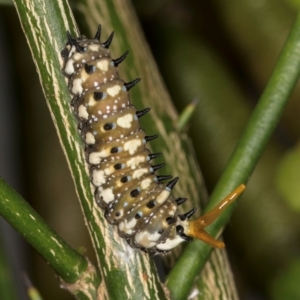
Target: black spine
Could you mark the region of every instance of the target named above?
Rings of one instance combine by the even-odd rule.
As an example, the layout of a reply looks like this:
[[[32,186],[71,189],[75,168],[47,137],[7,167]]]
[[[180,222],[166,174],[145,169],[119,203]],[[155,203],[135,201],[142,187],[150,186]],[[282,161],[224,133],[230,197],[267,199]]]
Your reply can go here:
[[[152,153],[154,154],[150,154],[148,155],[149,159],[150,160],[154,159],[158,157],[162,156],[162,153]]]
[[[178,216],[182,221],[187,220],[196,212],[197,208],[194,208],[192,209],[188,212],[184,214],[178,215]]]
[[[102,43],[102,47],[107,48],[108,49],[112,41],[114,34],[114,30],[109,37],[106,42]]]
[[[77,41],[75,40],[77,39],[73,39],[69,31],[67,31],[67,35],[69,44],[73,46],[74,45],[77,51],[80,53],[84,52],[84,48],[80,46],[79,45]]]
[[[156,176],[157,181],[160,182],[162,181],[171,179],[173,176],[169,175],[160,175]]]
[[[114,60],[112,60],[114,64],[115,68],[116,67],[121,63],[122,63],[127,56],[129,52],[128,49],[122,56]]]
[[[147,108],[141,111],[137,111],[136,114],[137,117],[140,118],[150,111],[151,109],[152,108]]]
[[[155,165],[151,167],[153,171],[154,172],[161,168],[165,166],[165,163],[160,164],[156,165]]]
[[[100,42],[101,32],[101,26],[99,23],[97,30],[96,35],[95,33],[94,39],[99,40]]]
[[[153,140],[159,137],[157,136],[159,135],[155,135],[151,136],[145,136],[145,138],[144,138],[146,142],[152,141]]]
[[[139,78],[136,79],[130,82],[126,83],[124,83],[124,85],[127,91],[128,91],[138,83],[141,79]]]
[[[174,178],[172,181],[171,181],[168,183],[166,187],[170,189],[171,190],[172,190],[178,181],[179,179],[179,177]]]
[[[176,202],[178,206],[184,203],[187,199],[188,198],[179,198],[174,200],[176,201]]]

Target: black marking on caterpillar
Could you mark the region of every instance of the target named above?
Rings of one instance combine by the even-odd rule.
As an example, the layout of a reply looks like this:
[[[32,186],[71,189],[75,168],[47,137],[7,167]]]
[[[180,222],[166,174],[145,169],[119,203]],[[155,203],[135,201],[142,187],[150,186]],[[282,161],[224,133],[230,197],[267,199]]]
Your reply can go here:
[[[165,165],[153,165],[149,162],[162,154],[152,154],[146,147],[146,143],[158,137],[156,136],[146,136],[144,130],[140,128],[139,119],[150,110],[149,108],[139,111],[131,104],[128,91],[139,82],[139,78],[127,83],[119,78],[117,67],[128,55],[128,50],[119,58],[111,59],[109,48],[113,38],[113,32],[105,43],[100,43],[101,29],[100,24],[93,40],[82,37],[74,38],[67,32],[68,41],[61,53],[64,60],[63,72],[68,79],[69,92],[74,96],[71,103],[75,115],[79,122],[80,135],[86,145],[85,150],[87,162],[90,166],[90,173],[91,181],[95,188],[95,198],[97,205],[105,210],[105,217],[109,223],[117,226],[119,235],[124,238],[134,248],[163,253],[168,251],[184,241],[192,241],[191,235],[200,239],[203,232],[207,243],[207,234],[204,230],[197,228],[197,234],[188,220],[195,212],[196,208],[185,214],[178,215],[177,211],[179,205],[185,202],[185,198],[174,199],[170,193],[177,182],[178,176],[165,185],[160,182],[172,176],[157,176],[154,172]],[[222,243],[211,238],[215,243]]]

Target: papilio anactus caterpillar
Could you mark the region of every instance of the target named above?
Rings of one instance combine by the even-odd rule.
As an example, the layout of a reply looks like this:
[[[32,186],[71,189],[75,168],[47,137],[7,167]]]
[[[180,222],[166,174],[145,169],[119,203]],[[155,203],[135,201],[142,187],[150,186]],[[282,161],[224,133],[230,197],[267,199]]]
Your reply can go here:
[[[78,128],[83,141],[86,145],[85,149],[86,159],[89,166],[91,182],[95,187],[95,198],[97,205],[105,210],[105,218],[111,224],[117,226],[119,235],[127,240],[131,247],[141,249],[148,252],[158,252],[163,253],[168,251],[184,241],[191,241],[193,237],[219,248],[224,247],[223,242],[216,240],[203,229],[215,220],[220,214],[244,189],[244,184],[239,187],[222,201],[219,205],[207,214],[193,221],[188,221],[197,209],[195,208],[184,214],[178,214],[178,206],[187,200],[184,198],[175,198],[170,194],[178,180],[178,176],[165,184],[161,183],[172,176],[162,176],[154,173],[165,164],[152,165],[151,161],[162,154],[152,153],[146,148],[146,143],[158,136],[147,136],[144,130],[140,128],[139,119],[150,110],[149,108],[139,111],[131,104],[129,97],[129,90],[141,80],[137,79],[127,83],[119,78],[117,67],[126,58],[128,51],[115,60],[111,58],[109,49],[114,33],[110,35],[106,42],[100,43],[101,28],[100,24],[94,39],[87,39],[84,35],[74,39],[67,31],[68,40],[62,54],[64,61],[63,71],[68,80],[68,86],[70,93],[74,96],[71,103],[76,117],[79,123]]]

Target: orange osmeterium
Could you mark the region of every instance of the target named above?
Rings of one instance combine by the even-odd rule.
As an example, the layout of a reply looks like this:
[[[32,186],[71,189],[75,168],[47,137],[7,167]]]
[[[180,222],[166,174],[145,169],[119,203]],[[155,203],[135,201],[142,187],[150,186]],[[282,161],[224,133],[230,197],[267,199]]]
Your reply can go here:
[[[210,212],[193,221],[190,221],[187,230],[186,235],[201,240],[206,243],[214,247],[218,248],[222,248],[226,245],[220,241],[215,239],[207,233],[204,229],[206,227],[216,220],[221,214],[232,202],[236,200],[241,193],[245,190],[246,186],[242,184],[238,187],[231,193],[226,197],[214,208]]]

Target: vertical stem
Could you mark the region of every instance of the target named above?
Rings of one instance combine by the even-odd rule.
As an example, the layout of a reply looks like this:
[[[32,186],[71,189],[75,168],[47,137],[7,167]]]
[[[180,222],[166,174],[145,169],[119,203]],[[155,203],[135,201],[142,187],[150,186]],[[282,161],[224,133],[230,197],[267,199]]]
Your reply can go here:
[[[220,202],[223,197],[241,183],[245,183],[251,174],[261,155],[280,117],[298,79],[300,72],[300,14],[298,16],[291,31],[267,86],[259,101],[237,146],[226,168],[211,197],[208,205],[205,210],[206,212]],[[202,269],[212,249],[206,244],[199,242],[193,242],[186,247],[182,255],[168,277],[167,284],[174,299],[186,299],[192,285],[191,279]],[[233,210],[232,205],[222,216],[209,227],[207,231],[213,236],[217,236],[221,232],[222,228],[227,222]],[[183,268],[188,265],[192,267],[188,268]]]

